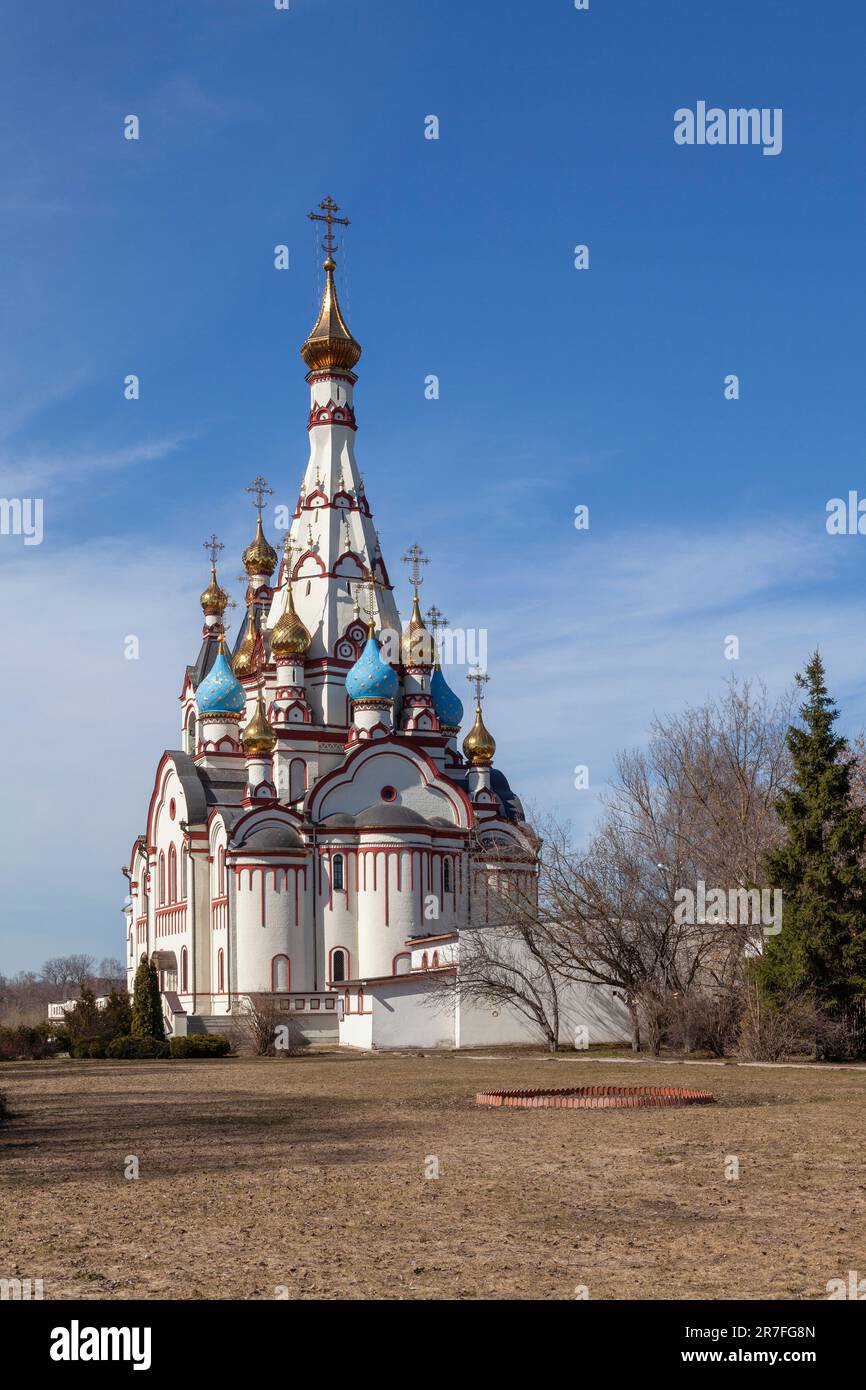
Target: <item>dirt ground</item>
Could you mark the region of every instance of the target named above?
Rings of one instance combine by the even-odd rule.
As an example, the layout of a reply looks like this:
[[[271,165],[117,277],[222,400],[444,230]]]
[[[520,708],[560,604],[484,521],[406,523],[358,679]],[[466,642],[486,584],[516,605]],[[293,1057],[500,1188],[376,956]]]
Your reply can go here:
[[[234,1299],[302,1298],[569,1299],[584,1285],[592,1299],[827,1298],[826,1281],[866,1268],[866,1071],[622,1064],[531,1054],[364,1055],[331,1051],[297,1058],[153,1062],[44,1061],[0,1064],[0,1087],[8,1096],[11,1118],[0,1130],[0,1277],[44,1278],[45,1298],[203,1298]],[[473,1103],[479,1088],[586,1084],[675,1084],[712,1090],[720,1104],[703,1108],[615,1112],[484,1110]],[[129,1155],[139,1159],[138,1181],[123,1176]],[[739,1161],[739,1180],[725,1179],[731,1155]]]

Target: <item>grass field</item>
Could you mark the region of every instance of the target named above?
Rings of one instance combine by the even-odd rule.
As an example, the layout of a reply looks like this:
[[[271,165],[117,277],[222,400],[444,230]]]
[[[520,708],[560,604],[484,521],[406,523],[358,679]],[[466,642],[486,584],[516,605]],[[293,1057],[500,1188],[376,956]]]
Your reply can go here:
[[[827,1280],[866,1269],[866,1070],[627,1065],[537,1054],[368,1055],[332,1052],[287,1059],[149,1062],[44,1061],[1,1064],[0,1081],[12,1114],[0,1131],[0,1277],[44,1278],[45,1297],[271,1299],[280,1285],[294,1298],[573,1298],[578,1284],[593,1298],[826,1298]],[[475,1090],[497,1087],[635,1083],[703,1087],[716,1093],[717,1106],[667,1111],[488,1111],[474,1106]],[[740,1160],[739,1181],[724,1177],[729,1154]],[[129,1154],[139,1158],[139,1180],[123,1176]],[[439,1179],[424,1177],[429,1155],[439,1160]]]

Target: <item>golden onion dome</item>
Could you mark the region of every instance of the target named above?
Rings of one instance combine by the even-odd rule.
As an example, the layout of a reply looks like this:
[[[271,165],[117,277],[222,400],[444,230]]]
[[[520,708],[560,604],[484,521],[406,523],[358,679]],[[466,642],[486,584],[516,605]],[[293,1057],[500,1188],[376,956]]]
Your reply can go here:
[[[253,674],[255,667],[255,659],[258,634],[255,619],[255,608],[254,601],[250,600],[249,607],[247,628],[240,646],[233,660],[233,671],[237,678],[244,678]]]
[[[362,349],[351,333],[342,315],[333,278],[335,263],[329,254],[323,266],[326,273],[326,279],[319,316],[313,328],[300,349],[301,354],[310,371],[337,369],[351,371],[361,357]]]
[[[309,648],[312,640],[311,635],[294,608],[293,592],[291,582],[287,579],[287,596],[285,609],[272,630],[271,637],[271,654],[279,660],[288,657],[303,657]]]
[[[201,606],[206,617],[211,616],[222,617],[228,604],[228,595],[221,587],[217,580],[215,564],[212,564],[210,581],[207,587],[202,593],[200,597]]]
[[[257,524],[256,533],[253,540],[243,553],[242,561],[249,577],[267,577],[271,575],[276,567],[278,558],[276,552],[265,538],[262,525],[261,513],[259,513]]]
[[[488,765],[492,760],[496,747],[495,741],[483,722],[480,704],[476,704],[475,722],[463,741],[463,751],[468,761],[474,766]]]
[[[243,749],[246,755],[253,756],[272,753],[277,743],[277,735],[268,720],[265,711],[260,686],[255,710],[250,721],[241,733],[241,741]]]
[[[416,588],[413,599],[413,605],[408,626],[402,637],[402,659],[404,666],[423,669],[432,669],[435,657],[435,645],[431,634],[426,627],[420,612],[418,593]]]

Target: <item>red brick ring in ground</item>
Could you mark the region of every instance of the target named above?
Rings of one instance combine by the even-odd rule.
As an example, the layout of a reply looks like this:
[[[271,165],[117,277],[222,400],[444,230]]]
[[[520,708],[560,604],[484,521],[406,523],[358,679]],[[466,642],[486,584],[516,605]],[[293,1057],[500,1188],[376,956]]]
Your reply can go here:
[[[476,1093],[476,1104],[494,1107],[607,1109],[614,1108],[676,1107],[716,1103],[714,1095],[707,1091],[673,1087],[609,1086],[589,1086],[577,1088],[505,1090]]]

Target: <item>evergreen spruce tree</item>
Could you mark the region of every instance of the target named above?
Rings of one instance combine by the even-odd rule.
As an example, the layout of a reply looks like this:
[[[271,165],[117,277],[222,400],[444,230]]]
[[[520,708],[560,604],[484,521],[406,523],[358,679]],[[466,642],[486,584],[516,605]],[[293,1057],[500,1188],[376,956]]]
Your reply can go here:
[[[148,1038],[165,1039],[165,1035],[158,976],[156,965],[143,953],[135,975],[133,990],[131,1033],[133,1037],[144,1039]]]
[[[793,785],[781,797],[776,807],[787,833],[782,847],[766,856],[767,883],[782,892],[782,931],[765,939],[763,955],[755,962],[755,976],[768,1001],[777,1003],[793,992],[809,992],[828,1014],[837,1014],[866,993],[866,876],[863,865],[866,825],[863,812],[852,800],[851,778],[854,761],[846,741],[833,730],[838,712],[827,691],[823,662],[816,651],[797,683],[807,694],[800,711],[802,726],[792,725],[786,736],[793,763]]]

